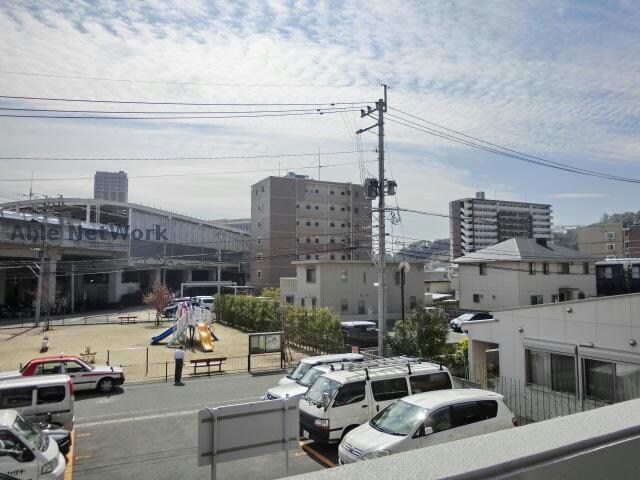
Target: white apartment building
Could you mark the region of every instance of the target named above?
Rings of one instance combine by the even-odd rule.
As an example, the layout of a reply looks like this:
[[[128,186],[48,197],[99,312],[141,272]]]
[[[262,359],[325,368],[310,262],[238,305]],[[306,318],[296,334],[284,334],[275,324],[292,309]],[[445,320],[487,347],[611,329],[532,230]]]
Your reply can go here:
[[[450,248],[451,258],[456,258],[511,238],[524,237],[551,240],[552,211],[551,205],[486,199],[484,192],[477,192],[475,198],[466,198],[450,202]]]
[[[543,239],[513,238],[508,240],[464,256],[455,260],[458,264],[457,290],[461,309],[482,311],[486,311],[530,305],[559,302],[596,296],[596,281],[594,261],[592,257],[562,246],[547,244]]]
[[[377,267],[369,260],[337,261],[311,261],[292,262],[296,269],[296,277],[280,278],[281,299],[283,303],[309,308],[328,307],[340,314],[343,320],[366,320],[377,321],[377,301],[378,297],[377,278]],[[418,305],[424,304],[424,275],[421,264],[410,264],[410,270],[405,275],[405,312]],[[396,320],[401,318],[401,290],[398,263],[387,263],[387,320]]]
[[[640,293],[572,301],[556,304],[521,307],[492,311],[493,319],[462,323],[469,336],[469,363],[471,380],[485,385],[488,367],[498,351],[499,371],[492,374],[516,381],[523,386],[574,395],[581,399],[589,399],[613,403],[640,397]]]
[[[127,173],[123,171],[115,172],[109,172],[97,171],[94,176],[94,199],[101,200],[124,202],[128,202],[128,180]]]

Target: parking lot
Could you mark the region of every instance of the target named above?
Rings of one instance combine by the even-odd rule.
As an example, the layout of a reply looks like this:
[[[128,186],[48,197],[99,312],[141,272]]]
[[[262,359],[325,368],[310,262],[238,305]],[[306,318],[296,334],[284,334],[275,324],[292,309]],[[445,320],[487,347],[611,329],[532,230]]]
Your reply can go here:
[[[197,411],[204,406],[215,406],[252,401],[265,393],[268,388],[275,385],[282,374],[258,376],[240,374],[218,376],[211,378],[188,379],[182,387],[171,384],[129,385],[109,396],[77,394],[75,406],[76,423],[73,455],[66,478],[75,480],[112,479],[206,479],[210,478],[210,467],[197,467]],[[275,479],[285,475],[284,453],[219,464],[218,479]],[[337,446],[320,448],[312,442],[304,441],[298,450],[289,453],[289,475],[323,469],[337,464]]]

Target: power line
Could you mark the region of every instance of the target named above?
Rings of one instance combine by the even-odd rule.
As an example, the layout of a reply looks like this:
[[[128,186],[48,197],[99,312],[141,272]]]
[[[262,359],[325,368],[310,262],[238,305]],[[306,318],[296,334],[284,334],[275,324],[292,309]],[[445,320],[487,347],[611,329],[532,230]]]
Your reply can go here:
[[[283,113],[296,113],[341,112],[351,111],[354,108],[360,108],[358,105],[343,107],[332,107],[296,109],[256,110],[231,111],[227,110],[203,111],[165,111],[143,110],[132,111],[126,110],[81,110],[59,109],[29,108],[0,107],[0,111],[35,112],[66,113],[80,113],[103,114],[140,114],[151,115],[155,114],[168,115],[185,115],[208,114],[227,114],[231,115],[252,114]]]
[[[319,116],[340,113],[346,111],[351,111],[357,109],[335,110],[321,110],[303,113],[258,114],[256,115],[247,114],[237,115],[200,115],[178,116],[123,116],[101,115],[32,115],[0,114],[1,118],[32,118],[56,119],[105,120],[171,120],[216,119],[249,118],[293,117],[317,115]]]
[[[171,85],[200,86],[214,86],[247,87],[257,87],[294,88],[298,87],[307,88],[358,88],[377,87],[377,84],[359,84],[339,85],[317,84],[294,84],[264,83],[255,83],[209,82],[166,81],[138,79],[127,79],[104,77],[55,74],[51,74],[27,72],[0,70],[1,74],[19,75],[26,76],[50,78],[60,78],[112,82],[137,83],[148,84]]]
[[[240,174],[244,174],[270,172],[278,171],[282,168],[294,168],[298,170],[309,169],[315,169],[319,166],[317,165],[305,166],[287,167],[264,169],[233,171],[210,172],[188,173],[162,174],[140,175],[128,176],[129,179],[156,178],[202,176]],[[94,177],[68,177],[46,178],[38,178],[34,177],[33,181],[68,181],[93,180]],[[321,165],[321,168],[344,166],[357,164],[360,162],[346,162]],[[0,182],[30,182],[32,179],[17,179],[0,179]],[[367,163],[376,162],[373,160],[367,161]]]
[[[425,133],[458,143],[510,158],[537,165],[577,174],[631,183],[640,183],[640,179],[618,176],[600,172],[583,169],[558,162],[554,162],[530,155],[518,153],[508,153],[517,151],[498,146],[495,148],[487,146],[430,128],[397,115],[391,114],[387,115],[394,118],[387,119],[391,122]],[[494,144],[480,140],[479,141],[492,146]]]
[[[35,161],[39,160],[54,161],[150,161],[171,161],[200,160],[225,160],[248,159],[288,158],[293,157],[306,157],[310,156],[317,157],[317,152],[313,153],[283,154],[247,155],[235,155],[207,157],[146,157],[142,158],[112,157],[17,157],[6,156],[0,158],[0,160],[22,160]],[[359,154],[362,150],[353,150],[351,151],[323,152],[323,156],[333,155],[354,154]],[[373,150],[364,150],[367,152],[377,152],[374,148]]]
[[[199,106],[323,106],[350,105],[348,106],[363,105],[370,105],[371,102],[362,101],[348,102],[318,102],[296,103],[261,102],[251,103],[226,103],[186,102],[164,101],[115,100],[95,99],[62,98],[58,97],[11,96],[7,95],[0,95],[0,98],[18,100],[30,100],[60,102],[90,103],[113,104],[159,105]]]

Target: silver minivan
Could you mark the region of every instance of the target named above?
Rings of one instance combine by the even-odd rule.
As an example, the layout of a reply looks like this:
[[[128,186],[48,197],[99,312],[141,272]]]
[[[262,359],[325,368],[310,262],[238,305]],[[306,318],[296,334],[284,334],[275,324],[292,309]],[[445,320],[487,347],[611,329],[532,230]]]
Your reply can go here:
[[[297,382],[300,379],[306,374],[309,369],[316,365],[343,362],[362,362],[364,358],[363,354],[353,353],[344,353],[340,354],[336,354],[308,357],[301,359],[292,372],[279,380],[278,385],[283,385]]]
[[[66,463],[55,441],[43,433],[38,426],[22,417],[16,410],[0,410],[0,469],[0,473],[14,477],[18,471],[21,478],[26,478],[36,480],[63,480]]]
[[[340,464],[345,464],[375,458],[413,449],[426,447],[442,443],[514,427],[518,424],[516,418],[503,401],[503,396],[493,392],[477,389],[451,389],[426,392],[401,398],[377,414],[374,418],[346,434],[339,445],[338,452]]]

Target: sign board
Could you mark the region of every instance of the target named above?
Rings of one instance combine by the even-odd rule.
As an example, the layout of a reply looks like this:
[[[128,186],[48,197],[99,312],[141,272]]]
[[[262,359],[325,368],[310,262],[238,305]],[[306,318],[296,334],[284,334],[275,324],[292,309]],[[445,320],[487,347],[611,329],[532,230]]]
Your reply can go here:
[[[246,458],[298,448],[299,428],[299,398],[287,398],[283,399],[232,405],[200,410],[198,414],[198,466],[213,465],[223,462]]]
[[[267,332],[263,333],[253,333],[249,334],[249,353],[252,354],[274,353],[282,351],[282,332]]]

